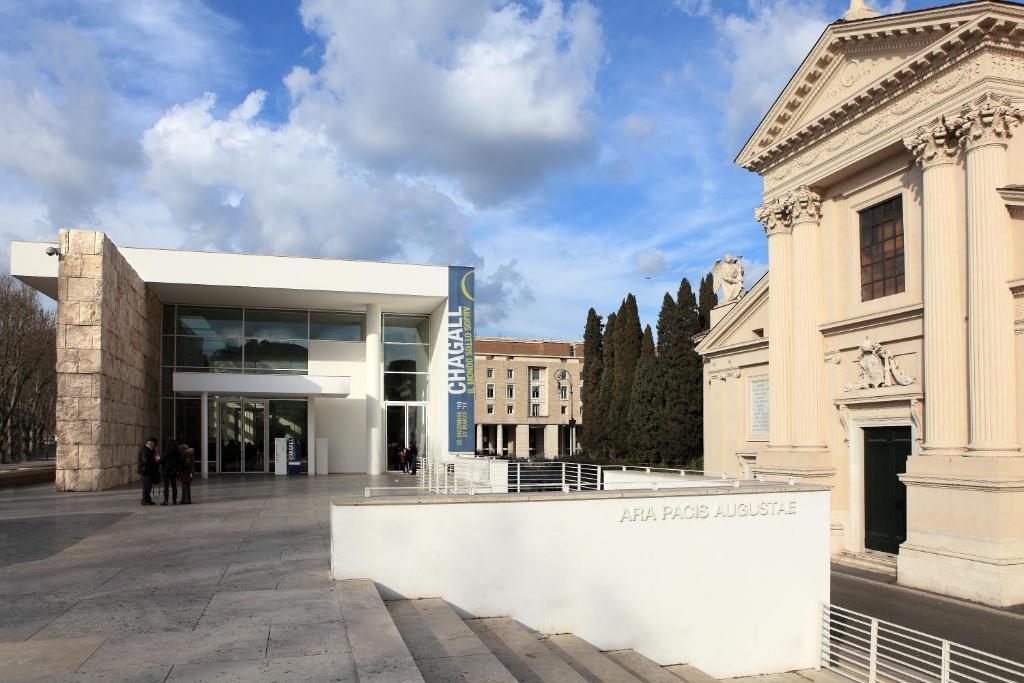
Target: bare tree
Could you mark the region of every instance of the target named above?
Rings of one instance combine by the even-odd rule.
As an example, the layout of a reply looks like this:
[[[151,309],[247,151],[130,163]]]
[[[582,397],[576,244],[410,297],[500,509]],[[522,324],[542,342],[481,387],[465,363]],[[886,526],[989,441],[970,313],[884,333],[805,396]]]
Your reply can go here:
[[[47,436],[53,433],[55,423],[56,379],[55,316],[41,307],[36,294],[31,288],[6,276],[0,276],[0,461],[12,462],[38,450]]]

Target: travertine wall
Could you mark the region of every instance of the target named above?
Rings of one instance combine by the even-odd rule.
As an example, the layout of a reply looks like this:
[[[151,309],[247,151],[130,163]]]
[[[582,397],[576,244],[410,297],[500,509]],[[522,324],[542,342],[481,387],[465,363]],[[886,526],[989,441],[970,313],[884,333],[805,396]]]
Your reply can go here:
[[[61,255],[58,286],[57,367],[58,385],[57,420],[57,491],[103,490],[136,481],[136,456],[139,445],[149,436],[158,433],[159,420],[158,409],[160,334],[160,303],[103,232],[62,230],[60,236]]]

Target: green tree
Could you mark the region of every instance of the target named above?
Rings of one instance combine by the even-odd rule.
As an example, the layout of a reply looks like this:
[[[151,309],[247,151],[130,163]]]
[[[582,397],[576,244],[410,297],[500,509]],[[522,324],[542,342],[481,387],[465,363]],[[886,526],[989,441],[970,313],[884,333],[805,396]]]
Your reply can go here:
[[[697,304],[688,281],[683,278],[677,299],[680,313],[679,319],[676,380],[678,384],[679,401],[678,420],[678,451],[683,460],[682,467],[698,468],[703,455],[703,438],[702,425],[703,403],[702,383],[703,379],[701,356],[695,351],[694,336],[702,329]]]
[[[595,448],[595,454],[601,457],[609,457],[613,455],[610,440],[609,415],[613,391],[616,362],[615,355],[616,313],[610,313],[607,318],[603,337],[602,360],[602,374],[597,395],[597,404],[593,411],[588,407],[585,424],[588,424]],[[598,418],[593,418],[594,413]]]
[[[667,464],[672,464],[672,458],[678,456],[678,443],[681,433],[676,429],[681,413],[678,407],[679,399],[678,391],[681,361],[679,353],[680,343],[678,332],[680,325],[681,311],[670,293],[665,293],[657,322],[657,363],[662,394],[660,398],[660,418],[656,432],[659,456]]]
[[[589,308],[584,334],[584,358],[583,381],[579,391],[588,418],[580,423],[580,441],[584,452],[595,454],[599,452],[600,440],[599,427],[605,422],[605,416],[600,412],[601,406],[599,399],[603,369],[603,326],[602,319],[593,308]]]
[[[699,287],[697,300],[699,313],[700,329],[705,330],[710,328],[710,315],[711,309],[718,305],[718,301],[717,296],[713,288],[713,275],[709,272],[701,279]]]
[[[659,458],[659,427],[663,420],[661,401],[662,395],[659,371],[651,326],[647,325],[644,330],[641,342],[641,348],[633,384],[628,414],[628,445],[630,458],[634,462],[646,464],[657,463]]]
[[[614,352],[615,364],[611,396],[607,421],[608,425],[610,446],[617,455],[622,456],[628,453],[628,413],[643,334],[640,323],[636,299],[631,292],[623,301],[617,314],[614,341],[615,348]]]

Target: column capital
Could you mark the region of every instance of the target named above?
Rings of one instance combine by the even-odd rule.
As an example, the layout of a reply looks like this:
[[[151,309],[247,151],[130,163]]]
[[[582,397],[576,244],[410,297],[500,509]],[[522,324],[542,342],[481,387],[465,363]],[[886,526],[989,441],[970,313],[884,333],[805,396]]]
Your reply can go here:
[[[813,222],[818,223],[821,218],[821,196],[806,185],[788,194],[788,202],[793,224]]]
[[[1014,105],[1008,96],[988,92],[973,102],[965,103],[958,113],[948,116],[948,125],[955,134],[960,145],[968,150],[992,144],[1006,145],[1012,134],[1012,127],[1020,124],[1024,117],[1024,110]]]
[[[959,150],[956,134],[950,127],[947,116],[943,116],[928,126],[923,126],[913,133],[903,139],[903,143],[915,158],[916,163],[926,169],[936,165],[947,163],[954,163]]]
[[[788,195],[781,197],[777,197],[761,206],[755,209],[755,218],[763,225],[766,236],[770,238],[775,235],[792,233],[792,216]]]

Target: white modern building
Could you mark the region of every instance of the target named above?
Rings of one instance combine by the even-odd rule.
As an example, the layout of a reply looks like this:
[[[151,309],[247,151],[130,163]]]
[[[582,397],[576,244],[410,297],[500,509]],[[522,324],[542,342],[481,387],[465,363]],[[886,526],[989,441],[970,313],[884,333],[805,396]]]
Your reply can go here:
[[[189,442],[201,453],[201,475],[273,473],[275,439],[292,438],[293,468],[305,473],[379,473],[399,467],[387,454],[415,443],[422,457],[473,448],[472,269],[460,267],[118,247],[101,232],[62,229],[57,243],[12,242],[11,274],[57,301],[58,333],[57,490],[100,490],[134,481],[136,449],[149,435]]]

